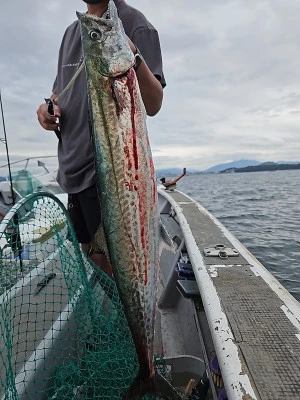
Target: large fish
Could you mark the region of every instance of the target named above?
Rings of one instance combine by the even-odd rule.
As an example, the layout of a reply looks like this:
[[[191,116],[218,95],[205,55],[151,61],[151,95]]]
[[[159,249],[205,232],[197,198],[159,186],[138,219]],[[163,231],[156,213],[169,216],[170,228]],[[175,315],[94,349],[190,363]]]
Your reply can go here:
[[[114,3],[110,0],[107,17],[101,18],[88,14],[77,13],[81,26],[81,33],[88,88],[89,107],[92,135],[94,143],[98,191],[102,210],[102,223],[97,232],[94,245],[102,249],[106,247],[119,293],[135,345],[141,370],[123,399],[140,399],[146,393],[155,393],[166,399],[175,400],[181,398],[175,390],[155,372],[153,362],[153,342],[159,256],[159,224],[155,173],[149,143],[146,125],[146,115],[133,65],[135,61]]]

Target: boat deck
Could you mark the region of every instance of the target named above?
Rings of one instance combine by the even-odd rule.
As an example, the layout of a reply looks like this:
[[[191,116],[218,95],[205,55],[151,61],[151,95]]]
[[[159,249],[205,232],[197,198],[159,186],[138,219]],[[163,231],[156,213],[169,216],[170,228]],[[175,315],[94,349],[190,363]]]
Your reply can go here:
[[[201,206],[180,192],[160,190],[160,194],[170,202],[172,207],[171,212],[172,218],[181,225],[186,245],[193,268],[204,308],[208,321],[226,390],[229,399],[293,400],[300,397],[300,305],[282,286],[245,248],[225,227]]]

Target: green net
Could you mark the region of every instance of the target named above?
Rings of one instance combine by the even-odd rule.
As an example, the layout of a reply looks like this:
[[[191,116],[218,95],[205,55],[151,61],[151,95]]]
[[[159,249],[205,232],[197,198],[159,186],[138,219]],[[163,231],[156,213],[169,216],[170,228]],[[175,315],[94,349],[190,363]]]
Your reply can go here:
[[[14,206],[0,225],[0,385],[0,400],[30,399],[60,400],[69,399],[99,399],[108,400],[121,399],[138,371],[138,363],[136,353],[114,282],[103,273],[84,256],[76,240],[64,207],[53,195],[40,192],[26,197]],[[156,398],[148,395],[147,399]]]

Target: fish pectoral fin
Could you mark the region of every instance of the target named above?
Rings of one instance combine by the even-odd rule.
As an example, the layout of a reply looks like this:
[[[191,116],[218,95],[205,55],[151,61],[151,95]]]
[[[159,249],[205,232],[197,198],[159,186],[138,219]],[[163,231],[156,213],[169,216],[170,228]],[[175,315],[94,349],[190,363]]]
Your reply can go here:
[[[122,88],[119,87],[118,82],[116,79],[112,78],[110,78],[110,83],[112,91],[112,95],[115,101],[118,111],[123,111],[125,107],[124,98],[123,100],[124,95],[122,91]]]
[[[108,248],[105,236],[104,228],[102,224],[98,227],[98,228],[92,239],[91,244],[91,251],[95,253],[102,254],[104,254],[107,258],[110,261]]]
[[[171,384],[163,376],[156,372],[155,376],[149,380],[149,379],[144,377],[140,372],[135,379],[125,395],[123,396],[122,400],[141,400],[144,395],[149,394],[154,394],[160,397],[165,400],[183,400],[183,398]]]

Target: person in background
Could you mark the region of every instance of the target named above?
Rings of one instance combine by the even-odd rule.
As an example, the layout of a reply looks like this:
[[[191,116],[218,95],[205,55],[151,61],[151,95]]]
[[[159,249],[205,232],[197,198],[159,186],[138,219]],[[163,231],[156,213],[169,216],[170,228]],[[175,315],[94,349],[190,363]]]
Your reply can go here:
[[[84,67],[75,79],[69,89],[65,91],[56,104],[55,99],[61,94],[72,79],[83,61],[80,26],[79,21],[75,21],[67,28],[63,37],[59,53],[57,74],[49,101],[40,105],[37,111],[38,122],[46,130],[55,132],[59,138],[58,145],[58,157],[59,167],[57,179],[59,184],[68,195],[68,210],[77,238],[83,249],[87,254],[108,276],[112,277],[112,271],[110,263],[104,254],[96,252],[91,245],[91,240],[101,222],[101,211],[96,188],[96,174],[94,164],[94,155],[92,139],[89,131],[88,108],[87,81]],[[156,30],[141,12],[127,4],[124,0],[114,0],[132,51],[135,55],[136,62],[135,69],[146,111],[149,116],[157,115],[162,105],[163,95],[163,87],[166,85],[162,68],[162,58],[159,37]],[[83,0],[87,5],[87,12],[104,18],[107,11],[109,0]],[[49,107],[53,105],[53,100],[55,105],[52,113]]]
[[[179,180],[184,176],[186,175],[186,168],[183,168],[183,173],[177,177],[171,180],[166,181],[166,179],[164,177],[160,179],[161,182],[163,186],[167,189],[171,190],[175,188],[178,181]]]

